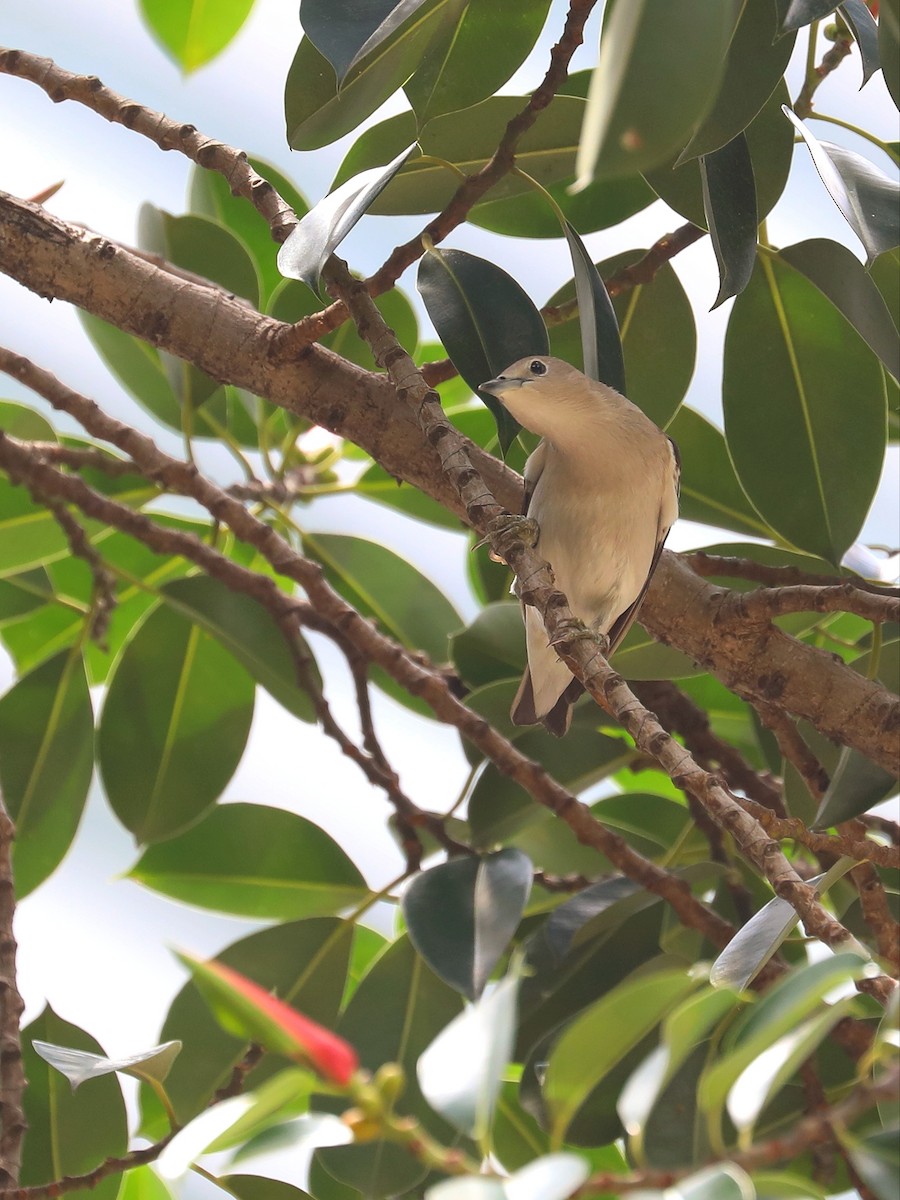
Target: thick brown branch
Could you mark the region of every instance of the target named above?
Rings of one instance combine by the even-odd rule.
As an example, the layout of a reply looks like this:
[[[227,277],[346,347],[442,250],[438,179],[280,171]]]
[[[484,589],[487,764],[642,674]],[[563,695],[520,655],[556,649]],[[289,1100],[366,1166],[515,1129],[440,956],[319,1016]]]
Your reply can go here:
[[[800,612],[850,612],[876,623],[900,620],[900,597],[874,595],[871,591],[860,590],[848,582],[826,586],[797,585],[758,589],[743,593],[733,592],[730,603],[735,607],[738,620],[766,621],[777,616]]]
[[[0,1187],[16,1187],[19,1181],[23,1139],[27,1128],[23,1106],[23,1099],[26,1083],[23,1069],[20,1038],[20,1024],[24,1003],[18,989],[16,967],[16,942],[13,928],[16,904],[12,864],[12,847],[16,829],[0,796]]]

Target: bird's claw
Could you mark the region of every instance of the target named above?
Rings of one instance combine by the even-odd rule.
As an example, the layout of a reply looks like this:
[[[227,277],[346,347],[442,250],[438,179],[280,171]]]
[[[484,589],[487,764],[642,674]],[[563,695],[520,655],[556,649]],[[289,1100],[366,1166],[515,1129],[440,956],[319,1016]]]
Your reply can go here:
[[[576,618],[562,622],[555,635],[549,642],[551,647],[567,647],[580,640],[588,640],[597,645],[604,657],[608,657],[609,645],[609,639],[607,635],[593,630]]]
[[[508,551],[512,550],[516,543],[520,543],[527,547],[534,547],[538,542],[540,531],[537,521],[525,516],[509,514],[494,519],[490,524],[485,542],[489,541],[492,545],[491,558],[497,561],[506,561]]]

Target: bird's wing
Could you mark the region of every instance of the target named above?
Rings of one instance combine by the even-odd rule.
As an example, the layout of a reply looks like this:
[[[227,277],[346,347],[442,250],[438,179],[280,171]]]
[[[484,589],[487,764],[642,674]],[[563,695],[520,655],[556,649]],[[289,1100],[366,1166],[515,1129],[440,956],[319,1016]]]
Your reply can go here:
[[[522,514],[527,516],[534,491],[544,469],[546,453],[546,443],[542,440],[527,460],[523,473],[525,485]]]
[[[681,462],[677,445],[672,439],[667,438],[672,458],[671,473],[671,483],[672,491],[668,497],[664,494],[661,506],[655,547],[646,579],[636,599],[613,622],[608,632],[610,656],[623,641],[635,619],[643,601],[659,561],[666,538],[677,514],[677,505],[680,488]]]

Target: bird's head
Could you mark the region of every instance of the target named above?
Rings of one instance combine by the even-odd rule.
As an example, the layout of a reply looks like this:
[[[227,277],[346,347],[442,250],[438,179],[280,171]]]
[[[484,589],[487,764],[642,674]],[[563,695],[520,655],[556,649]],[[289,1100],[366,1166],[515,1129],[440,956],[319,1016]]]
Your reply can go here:
[[[543,436],[549,436],[570,418],[574,418],[596,409],[597,404],[618,395],[604,385],[591,380],[576,368],[558,358],[542,356],[522,358],[495,378],[480,385],[479,390],[497,397],[516,420],[524,427]]]

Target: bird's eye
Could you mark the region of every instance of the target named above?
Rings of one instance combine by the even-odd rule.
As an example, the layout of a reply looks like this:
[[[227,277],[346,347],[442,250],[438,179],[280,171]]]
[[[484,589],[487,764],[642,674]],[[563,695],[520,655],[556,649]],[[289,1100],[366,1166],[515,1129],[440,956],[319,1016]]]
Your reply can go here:
[[[537,359],[530,362],[530,370],[533,375],[540,376],[545,375],[547,371],[547,367],[545,363]]]

